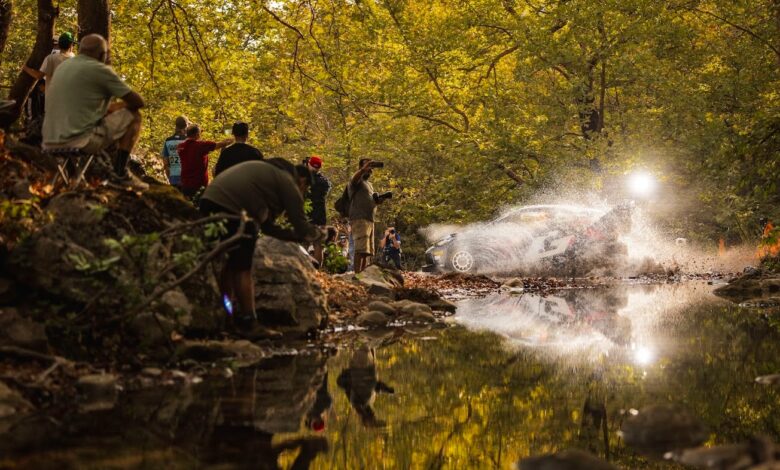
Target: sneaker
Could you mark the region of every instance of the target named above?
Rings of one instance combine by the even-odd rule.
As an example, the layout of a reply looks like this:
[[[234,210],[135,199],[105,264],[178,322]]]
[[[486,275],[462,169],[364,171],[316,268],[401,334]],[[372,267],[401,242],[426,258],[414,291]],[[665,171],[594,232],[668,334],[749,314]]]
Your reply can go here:
[[[148,189],[149,185],[139,179],[135,176],[128,172],[125,176],[115,176],[112,180],[114,183],[132,190],[140,191],[144,191]]]

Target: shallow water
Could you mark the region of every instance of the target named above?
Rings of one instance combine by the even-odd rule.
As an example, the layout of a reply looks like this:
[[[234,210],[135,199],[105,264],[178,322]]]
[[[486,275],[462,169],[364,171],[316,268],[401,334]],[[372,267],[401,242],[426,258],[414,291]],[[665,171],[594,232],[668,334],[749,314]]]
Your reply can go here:
[[[618,432],[628,410],[659,403],[681,403],[701,419],[710,431],[709,443],[735,442],[760,433],[780,441],[780,395],[775,387],[756,384],[755,377],[780,371],[780,323],[768,312],[743,309],[710,295],[711,285],[685,284],[568,291],[547,296],[498,296],[462,302],[450,328],[442,330],[411,329],[401,336],[396,332],[363,332],[352,348],[332,354],[310,349],[307,353],[264,360],[258,367],[239,371],[232,378],[212,377],[197,385],[151,389],[124,394],[113,409],[86,414],[63,408],[28,418],[0,437],[0,467],[39,468],[308,468],[435,468],[506,468],[521,458],[575,447],[587,449],[625,468],[675,468],[671,463],[646,461],[622,444]]]

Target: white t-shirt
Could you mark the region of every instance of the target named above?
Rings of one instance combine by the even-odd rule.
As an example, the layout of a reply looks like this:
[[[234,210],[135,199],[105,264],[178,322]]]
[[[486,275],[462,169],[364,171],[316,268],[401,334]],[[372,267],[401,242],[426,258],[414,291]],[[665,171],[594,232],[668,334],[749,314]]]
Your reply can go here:
[[[58,51],[47,56],[40,67],[40,71],[44,73],[46,77],[47,84],[50,84],[55,71],[65,60],[74,57],[74,52],[62,52]]]

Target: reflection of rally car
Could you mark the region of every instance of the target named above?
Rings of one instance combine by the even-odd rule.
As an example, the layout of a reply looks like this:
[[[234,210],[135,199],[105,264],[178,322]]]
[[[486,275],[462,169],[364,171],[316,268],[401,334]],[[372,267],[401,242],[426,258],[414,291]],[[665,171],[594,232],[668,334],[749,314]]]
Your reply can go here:
[[[553,205],[529,206],[510,211],[486,224],[469,228],[441,239],[426,251],[427,265],[424,269],[431,271],[488,272],[535,271],[564,271],[568,274],[585,267],[589,270],[595,267],[608,266],[627,254],[625,246],[618,240],[620,235],[631,229],[632,205],[624,204],[607,211],[573,206]]]
[[[627,304],[627,297],[622,290],[601,291],[583,290],[567,290],[548,296],[526,293],[520,296],[499,294],[480,299],[475,299],[460,303],[456,320],[468,327],[490,330],[518,343],[535,346],[586,347],[591,344],[602,343],[605,339],[614,345],[625,346],[631,339],[631,321],[617,312]]]

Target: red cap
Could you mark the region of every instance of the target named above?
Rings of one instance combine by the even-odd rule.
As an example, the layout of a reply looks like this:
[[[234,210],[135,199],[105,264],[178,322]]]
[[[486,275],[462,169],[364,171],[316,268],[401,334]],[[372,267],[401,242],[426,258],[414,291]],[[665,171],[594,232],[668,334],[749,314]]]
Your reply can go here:
[[[324,419],[317,417],[319,418],[316,418],[312,421],[311,426],[312,430],[316,432],[322,432],[325,428],[325,423]]]
[[[315,155],[315,156],[310,157],[309,161],[309,165],[313,167],[318,169],[322,167],[323,162],[321,157]]]

